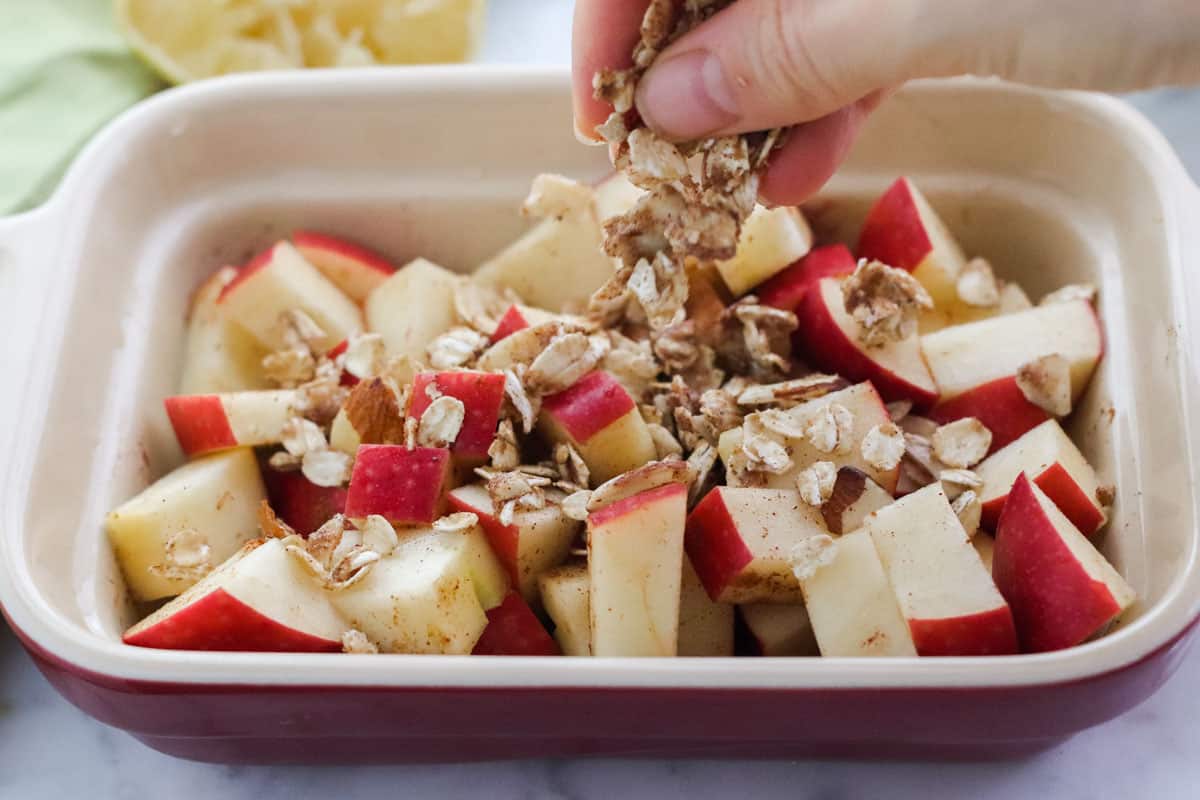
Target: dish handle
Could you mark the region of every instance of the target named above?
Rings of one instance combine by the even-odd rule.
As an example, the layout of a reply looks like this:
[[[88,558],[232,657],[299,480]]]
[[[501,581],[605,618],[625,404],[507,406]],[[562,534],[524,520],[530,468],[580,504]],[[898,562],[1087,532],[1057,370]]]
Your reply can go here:
[[[22,389],[26,385],[36,348],[35,338],[48,300],[46,296],[59,248],[59,239],[54,232],[54,208],[50,205],[45,205],[31,211],[14,216],[0,217],[0,317],[3,334],[0,338],[0,383],[7,391],[0,391],[0,420],[17,419],[17,407],[25,393]],[[0,468],[12,451],[18,425],[0,425]]]

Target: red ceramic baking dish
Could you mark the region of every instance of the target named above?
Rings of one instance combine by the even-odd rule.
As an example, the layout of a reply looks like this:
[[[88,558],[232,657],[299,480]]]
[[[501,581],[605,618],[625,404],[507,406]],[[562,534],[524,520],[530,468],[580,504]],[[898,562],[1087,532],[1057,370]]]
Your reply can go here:
[[[971,81],[913,86],[885,105],[837,179],[809,210],[816,227],[851,240],[869,202],[899,174],[914,176],[970,251],[984,255],[1035,294],[1072,280],[1099,283],[1109,353],[1075,416],[1073,436],[1119,496],[1102,547],[1137,590],[1141,601],[1112,634],[1072,650],[1016,657],[901,659],[575,659],[174,652],[125,647],[119,637],[131,614],[101,526],[103,513],[181,460],[160,404],[177,382],[187,295],[209,269],[242,258],[291,229],[317,227],[360,240],[402,262],[419,254],[467,272],[522,229],[516,206],[538,171],[595,179],[608,171],[604,152],[577,144],[571,132],[567,75],[562,71],[434,68],[242,77],[169,92],[127,113],[93,141],[45,208],[0,222],[0,310],[5,323],[0,442],[0,602],[10,623],[51,683],[82,710],[168,754],[224,762],[414,761],[574,755],[999,757],[1041,748],[1123,712],[1152,693],[1177,667],[1200,608],[1197,532],[1200,437],[1194,319],[1200,304],[1199,194],[1159,134],[1128,107],[1114,100]]]

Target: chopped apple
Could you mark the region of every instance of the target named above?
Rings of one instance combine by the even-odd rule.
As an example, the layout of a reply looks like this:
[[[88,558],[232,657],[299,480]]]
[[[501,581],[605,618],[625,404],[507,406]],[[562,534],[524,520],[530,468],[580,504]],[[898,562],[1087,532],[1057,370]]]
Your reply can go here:
[[[185,650],[327,652],[342,650],[341,635],[348,627],[331,605],[325,593],[298,559],[288,553],[280,539],[252,540],[195,585],[130,628],[123,636],[124,643],[142,647]]]
[[[948,311],[934,316],[927,315],[922,318],[921,332],[926,333],[951,325],[964,324],[1026,310],[1033,307],[1031,300],[1018,283],[1010,282],[1002,285],[999,290],[999,300],[994,306],[972,306],[960,301]],[[945,325],[939,325],[943,320]]]
[[[404,418],[394,383],[378,376],[357,382],[352,389],[331,424],[329,439],[330,447],[353,456],[361,444],[398,444],[405,441]]]
[[[587,565],[574,563],[550,569],[538,576],[538,584],[541,602],[554,625],[554,637],[565,656],[591,656],[590,583]]]
[[[243,446],[256,446],[279,443],[284,426],[300,406],[300,396],[295,390],[271,390],[202,395],[182,395],[165,398],[164,406],[179,443],[185,454],[191,457],[214,451]]]
[[[995,541],[993,569],[996,583],[1011,606],[1023,651],[1042,652],[1074,646],[1103,630],[1136,600],[1135,592],[1065,515],[1024,473],[1017,478],[1000,518]]]
[[[463,282],[464,278],[424,259],[416,259],[399,269],[369,294],[364,305],[367,328],[382,335],[389,356],[406,356],[420,362],[426,362],[428,344],[456,324],[455,296]]]
[[[588,559],[590,583],[590,608],[593,654],[597,656],[673,656],[677,654],[684,530],[687,511],[687,489],[682,483],[671,483],[620,500],[590,514],[588,518]]]
[[[742,604],[761,602],[782,603],[802,603],[801,587],[793,569],[793,552],[796,546],[814,537],[829,534],[818,509],[803,502],[796,490],[722,487],[716,487],[708,493],[692,511],[687,520],[686,551],[710,598],[719,602]]]
[[[480,266],[474,277],[483,285],[513,290],[527,303],[553,311],[576,310],[585,306],[592,293],[612,277],[616,262],[603,251],[601,226],[592,189],[556,175],[542,175],[537,178],[523,208],[524,212],[542,219],[521,237]]]
[[[495,655],[508,656],[515,655],[548,656],[562,655],[560,648],[522,597],[519,592],[511,591],[501,604],[487,611],[487,625],[472,651],[472,655]]]
[[[734,656],[734,605],[714,602],[709,597],[690,560],[685,553],[681,579],[680,604],[677,655],[681,657],[716,656]]]
[[[622,172],[615,172],[595,185],[593,197],[598,218],[602,222],[610,218],[626,212],[644,195],[646,191],[631,183]]]
[[[907,177],[901,177],[883,194],[869,212],[860,234],[858,250],[860,257],[880,261],[890,266],[908,271],[926,288],[937,307],[945,307],[957,303],[957,280],[966,262],[962,250],[925,197]]]
[[[320,351],[329,350],[362,326],[362,317],[357,306],[289,243],[279,242],[253,259],[240,270],[238,276],[224,287],[218,300],[226,318],[246,329],[268,350],[279,350],[289,345],[287,326],[280,324],[284,313],[293,310],[302,311],[321,328],[324,335],[311,344]]]
[[[562,332],[562,326],[557,322],[549,322],[526,328],[519,328],[487,348],[481,355],[477,362],[477,369],[485,371],[500,371],[513,368],[517,364],[528,365],[542,353],[554,338]]]
[[[806,294],[824,278],[841,278],[853,273],[857,263],[851,251],[844,244],[835,244],[816,248],[757,288],[756,294],[762,304],[794,312],[799,307]]]
[[[931,416],[941,423],[968,416],[978,417],[993,433],[993,450],[1002,447],[1049,417],[1048,413],[1028,400],[1016,383],[1019,368],[1044,356],[1061,355],[1069,365],[1072,405],[1079,399],[1103,353],[1103,338],[1100,324],[1092,305],[1084,299],[1044,306],[945,329],[921,337],[921,348],[942,396]]]
[[[130,592],[136,601],[150,601],[179,594],[195,583],[212,567],[232,556],[246,542],[258,535],[257,511],[266,494],[252,450],[241,448],[201,458],[175,469],[108,514],[105,528]]]
[[[472,651],[488,624],[488,617],[472,575],[473,561],[469,538],[459,533],[423,529],[403,534],[395,550],[371,566],[366,576],[347,587],[331,593],[331,600],[351,626],[361,631],[385,653],[414,653],[467,654]]]
[[[462,401],[465,411],[465,417],[457,437],[450,448],[458,459],[481,463],[487,459],[489,448],[495,436],[501,406],[504,400],[504,375],[497,373],[461,370],[417,374],[413,381],[407,415],[418,420],[436,396],[446,396]]]
[[[395,525],[430,524],[442,514],[452,478],[452,468],[449,450],[442,448],[408,448],[402,445],[362,445],[358,449],[347,495],[345,515],[353,520],[379,514]]]
[[[271,506],[280,519],[301,536],[306,537],[336,514],[344,513],[348,490],[339,486],[331,487],[319,486],[311,482],[299,471],[280,471],[264,465],[262,472]]]
[[[984,460],[975,470],[984,483],[981,491],[983,528],[994,531],[1010,492],[1019,475],[1025,474],[1044,491],[1082,533],[1089,536],[1101,527],[1105,520],[1105,510],[1098,497],[1100,483],[1093,469],[1056,420],[1048,420]]]
[[[656,450],[648,429],[631,396],[611,374],[597,370],[586,375],[566,390],[544,398],[538,424],[540,429],[551,441],[568,443],[575,447],[589,468],[593,481],[598,484],[630,470],[635,469],[656,458]]]
[[[828,657],[859,656],[915,656],[917,652],[910,631],[868,530],[860,529],[837,538],[832,560],[802,581],[805,606],[821,655]]]
[[[920,656],[1015,654],[1017,645],[1012,613],[979,558],[938,482],[908,495],[871,515],[862,529],[869,531]]]
[[[565,516],[559,503],[548,503],[543,509],[520,509],[515,512],[511,524],[506,525],[501,522],[485,487],[476,483],[459,487],[449,494],[448,501],[452,510],[476,513],[492,548],[528,603],[537,603],[537,580],[544,571],[564,562],[582,523]]]
[[[180,394],[202,394],[260,389],[269,386],[260,364],[267,352],[246,330],[230,322],[216,303],[225,286],[235,280],[238,273],[237,268],[226,266],[217,271],[195,291],[189,314],[183,373],[180,385]]]
[[[840,280],[833,278],[822,278],[804,297],[796,313],[799,321],[794,341],[813,367],[841,375],[852,381],[871,381],[886,401],[910,400],[918,410],[927,409],[938,400],[938,388],[922,356],[920,338],[915,336],[873,347],[862,342],[861,325],[846,311]]]
[[[731,259],[717,262],[716,266],[730,292],[735,296],[740,296],[783,270],[790,264],[808,253],[812,245],[812,232],[799,209],[792,207],[766,208],[758,205],[744,223],[738,241],[736,253]]]
[[[296,231],[292,236],[292,242],[302,255],[350,298],[359,304],[363,303],[369,294],[396,271],[396,267],[380,255],[366,248],[339,238],[310,231]]]
[[[872,428],[891,421],[882,399],[871,383],[864,382],[828,394],[801,404],[785,411],[793,427],[803,430],[806,424],[835,402],[851,413],[852,427],[845,443],[832,453],[822,452],[806,439],[793,439],[788,442],[793,468],[778,474],[763,474],[756,477],[765,481],[766,488],[793,488],[800,472],[818,461],[828,461],[839,467],[853,467],[889,493],[894,492],[899,476],[899,466],[884,470],[867,461],[862,452],[862,442]],[[742,446],[744,438],[742,428],[734,428],[721,435],[718,444],[719,454],[726,465],[736,462],[736,454]],[[742,478],[735,470],[727,472],[728,486],[742,486]]]
[[[490,337],[490,343],[495,344],[517,331],[551,322],[562,318],[562,315],[558,315],[536,308],[519,304],[512,304],[499,319],[495,330]]]
[[[738,605],[738,612],[750,636],[757,654],[766,657],[818,656],[819,652],[812,625],[804,605],[756,604]]]
[[[994,558],[994,539],[992,535],[981,532],[972,537],[972,544],[989,574],[992,574]]]

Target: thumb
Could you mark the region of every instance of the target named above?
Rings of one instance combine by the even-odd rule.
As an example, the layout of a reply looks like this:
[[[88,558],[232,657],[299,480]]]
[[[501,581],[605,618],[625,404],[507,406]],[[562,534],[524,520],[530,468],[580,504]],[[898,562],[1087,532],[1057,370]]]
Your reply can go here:
[[[639,84],[637,108],[649,125],[670,138],[683,139],[784,126],[821,118],[879,89],[894,86],[914,78],[970,74],[997,76],[1043,85],[1120,91],[1163,83],[1200,80],[1200,4],[1192,0],[1060,0],[1048,3],[1043,0],[832,0],[739,0],[665,49]]]

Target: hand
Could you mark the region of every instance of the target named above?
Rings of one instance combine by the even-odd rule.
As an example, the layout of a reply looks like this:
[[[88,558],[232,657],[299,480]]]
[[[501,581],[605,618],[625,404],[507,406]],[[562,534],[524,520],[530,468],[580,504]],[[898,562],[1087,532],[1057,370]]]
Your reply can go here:
[[[795,204],[817,192],[844,159],[865,119],[891,89],[911,79],[969,74],[995,76],[1041,86],[1119,91],[1200,81],[1200,2],[1193,0],[817,0],[739,0],[665,49],[641,81],[636,106],[648,126],[677,141],[795,124],[786,145],[774,154],[761,184],[764,199],[777,204]],[[591,78],[599,68],[628,66],[648,0],[577,0],[574,29],[574,82],[576,126],[581,136],[595,140],[594,127],[605,119],[611,109],[592,98]]]

